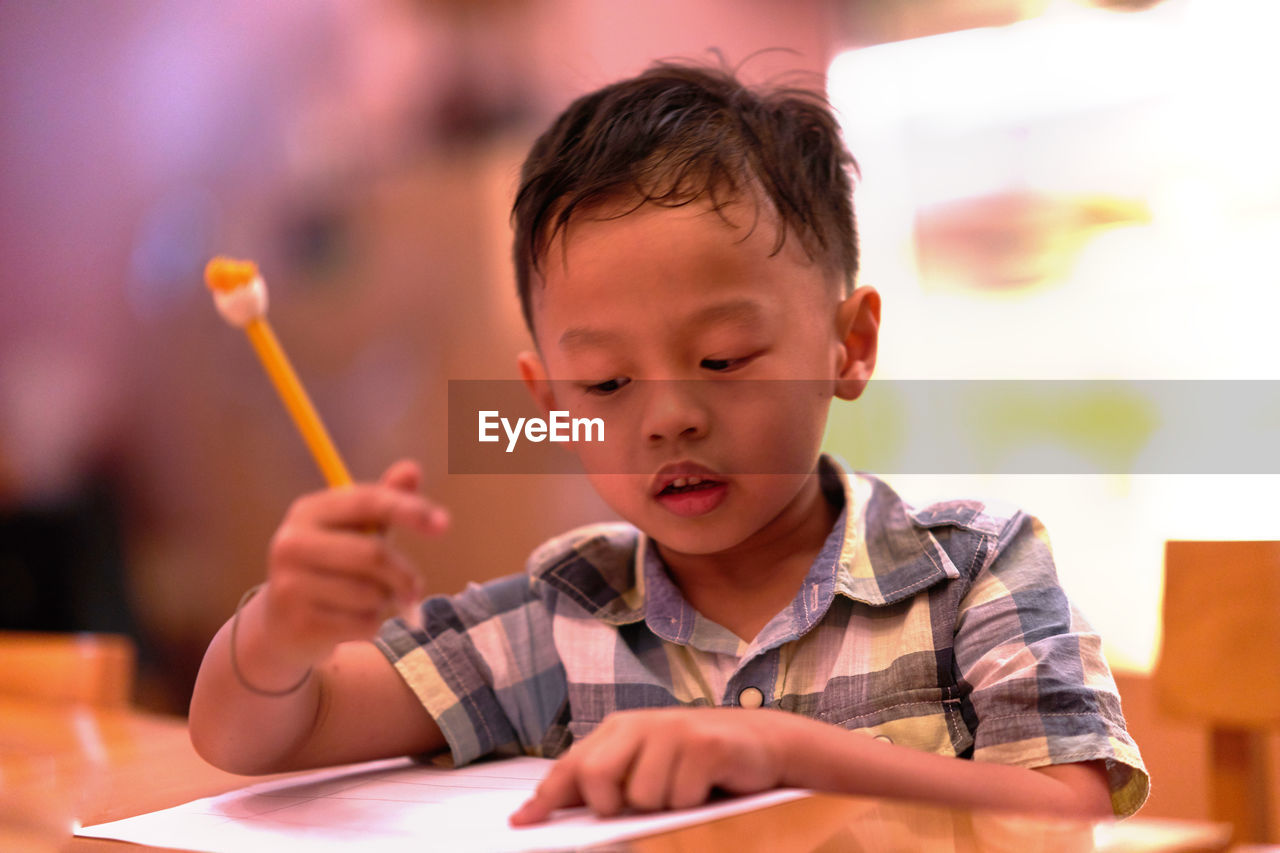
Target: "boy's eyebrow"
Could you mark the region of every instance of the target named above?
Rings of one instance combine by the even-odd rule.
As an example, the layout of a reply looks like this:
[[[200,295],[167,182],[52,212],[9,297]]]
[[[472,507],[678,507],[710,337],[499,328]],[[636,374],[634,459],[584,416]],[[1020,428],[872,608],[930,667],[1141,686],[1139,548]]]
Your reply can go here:
[[[577,350],[591,348],[599,348],[620,340],[620,336],[615,333],[588,327],[574,327],[567,330],[560,336],[559,343],[562,350]]]
[[[693,314],[685,323],[689,326],[704,326],[725,323],[744,325],[757,321],[765,316],[764,308],[754,300],[744,298],[715,304],[702,309]]]
[[[681,324],[687,329],[722,324],[748,325],[761,319],[767,314],[759,303],[750,299],[736,299],[701,308]],[[567,329],[558,340],[562,350],[575,350],[604,347],[621,341],[622,336],[616,332],[584,326]]]

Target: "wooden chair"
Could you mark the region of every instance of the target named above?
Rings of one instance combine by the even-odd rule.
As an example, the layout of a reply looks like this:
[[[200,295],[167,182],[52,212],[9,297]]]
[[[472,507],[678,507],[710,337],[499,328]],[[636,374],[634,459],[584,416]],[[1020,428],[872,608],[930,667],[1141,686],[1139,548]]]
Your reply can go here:
[[[1267,770],[1266,735],[1280,730],[1280,541],[1171,541],[1166,543],[1162,646],[1154,681],[1159,702],[1166,711],[1208,725],[1211,739],[1210,783],[1212,818],[1229,822],[1236,828],[1236,842],[1279,842],[1277,822],[1269,812],[1271,793]]]
[[[133,642],[123,635],[82,633],[70,634],[0,631],[0,695],[28,699],[81,703],[109,707],[128,706],[133,687],[136,654]]]

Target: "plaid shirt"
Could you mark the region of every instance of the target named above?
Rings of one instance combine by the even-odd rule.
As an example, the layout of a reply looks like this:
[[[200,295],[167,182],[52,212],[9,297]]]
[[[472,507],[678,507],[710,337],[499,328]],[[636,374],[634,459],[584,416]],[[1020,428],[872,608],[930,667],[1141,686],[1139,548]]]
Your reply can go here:
[[[647,537],[623,522],[587,526],[551,540],[531,554],[527,573],[470,586],[458,596],[430,598],[421,607],[421,628],[396,619],[385,624],[376,641],[439,725],[459,765],[487,755],[533,754],[554,757],[616,710],[668,706],[736,705],[763,697],[763,703],[929,752],[1028,767],[1104,759],[1117,815],[1131,815],[1147,797],[1149,780],[1138,749],[1126,731],[1117,691],[1097,637],[1074,610],[1058,584],[1046,535],[1038,521],[1024,514],[993,515],[978,501],[950,501],[914,511],[877,478],[845,471],[824,456],[820,474],[825,493],[844,508],[794,600],[749,643],[696,612],[680,595]]]

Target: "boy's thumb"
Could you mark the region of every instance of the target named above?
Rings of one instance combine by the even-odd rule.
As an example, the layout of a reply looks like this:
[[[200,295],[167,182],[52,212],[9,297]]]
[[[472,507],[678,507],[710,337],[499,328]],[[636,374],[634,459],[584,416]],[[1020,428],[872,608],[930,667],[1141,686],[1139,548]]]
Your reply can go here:
[[[380,479],[381,485],[407,492],[417,492],[421,483],[422,477],[420,466],[414,461],[409,459],[403,459],[394,463],[385,471]]]

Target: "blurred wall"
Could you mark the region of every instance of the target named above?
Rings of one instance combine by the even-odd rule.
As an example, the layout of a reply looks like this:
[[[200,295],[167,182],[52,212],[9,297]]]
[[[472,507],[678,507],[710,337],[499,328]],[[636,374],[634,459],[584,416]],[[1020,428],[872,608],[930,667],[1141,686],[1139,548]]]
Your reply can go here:
[[[120,518],[120,584],[72,584],[66,595],[117,600],[127,620],[83,620],[70,627],[132,630],[144,640],[143,703],[182,711],[202,650],[243,590],[263,577],[265,545],[291,499],[322,482],[244,340],[217,317],[199,279],[203,262],[217,252],[258,260],[269,282],[274,326],[356,476],[370,479],[402,455],[423,462],[429,492],[453,510],[455,530],[431,544],[408,543],[436,592],[520,569],[530,547],[556,532],[609,514],[581,480],[448,476],[444,426],[446,380],[515,378],[514,355],[528,345],[514,296],[507,217],[519,163],[534,135],[573,97],[670,55],[709,59],[713,47],[734,63],[770,47],[746,66],[756,80],[793,68],[822,74],[836,47],[831,4],[746,2],[407,2],[161,2],[58,4],[21,0],[0,5],[0,333],[0,511],[13,516],[52,506],[60,519],[96,488]],[[31,574],[50,577],[52,553],[35,545],[21,552]]]

